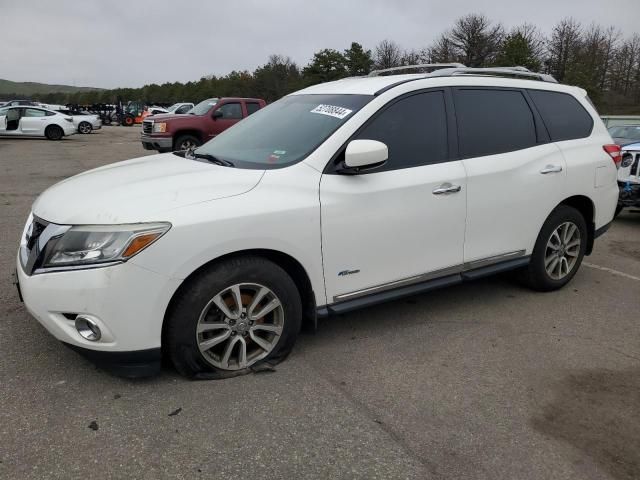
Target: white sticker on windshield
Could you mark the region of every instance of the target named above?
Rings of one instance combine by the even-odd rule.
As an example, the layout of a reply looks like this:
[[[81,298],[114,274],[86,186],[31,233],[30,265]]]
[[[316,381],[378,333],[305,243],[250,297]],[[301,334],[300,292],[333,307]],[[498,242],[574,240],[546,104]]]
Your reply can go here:
[[[333,117],[340,119],[343,119],[349,115],[352,111],[352,110],[342,107],[322,104],[311,110],[311,113],[316,113]]]

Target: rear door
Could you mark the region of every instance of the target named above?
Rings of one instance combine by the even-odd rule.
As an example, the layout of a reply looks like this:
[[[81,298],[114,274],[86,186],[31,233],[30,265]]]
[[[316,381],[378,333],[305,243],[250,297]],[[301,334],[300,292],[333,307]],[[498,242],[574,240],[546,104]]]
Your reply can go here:
[[[0,135],[2,135],[6,134],[7,127],[8,125],[7,114],[9,109],[7,108],[0,108]]]
[[[518,89],[473,87],[454,89],[455,110],[458,128],[459,151],[467,174],[467,215],[464,256],[467,269],[488,261],[498,261],[530,254],[542,224],[554,207],[564,199],[566,176],[566,165],[559,148],[549,141],[548,135],[526,92]]]
[[[322,177],[320,187],[323,260],[328,303],[336,303],[446,275],[456,270],[462,262],[466,207],[466,175],[461,161],[452,161],[448,133],[454,129],[451,117],[447,118],[446,90],[431,90],[408,95],[393,101],[378,112],[352,139],[369,139],[384,142],[389,150],[389,159],[385,165],[369,172],[356,175],[339,174],[329,168]],[[446,185],[451,189],[444,193]]]
[[[47,125],[47,116],[45,111],[40,109],[27,107],[23,109],[23,113],[20,122],[19,128],[24,135],[29,135],[34,136],[44,135],[44,131]]]

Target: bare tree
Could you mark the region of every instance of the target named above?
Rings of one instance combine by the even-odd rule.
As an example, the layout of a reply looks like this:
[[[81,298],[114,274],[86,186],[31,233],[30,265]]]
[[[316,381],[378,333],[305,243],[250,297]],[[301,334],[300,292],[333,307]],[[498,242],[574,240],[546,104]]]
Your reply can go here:
[[[393,41],[384,39],[375,48],[374,64],[376,69],[382,69],[396,67],[402,65],[402,50],[398,44]]]
[[[460,18],[455,22],[454,26],[448,34],[449,40],[459,61],[470,67],[479,67],[489,65],[494,61],[499,51],[502,40],[504,36],[504,28],[499,24],[493,26],[491,22],[485,15],[470,14]]]
[[[547,58],[548,71],[560,81],[564,79],[567,72],[567,66],[573,62],[578,55],[581,45],[581,25],[572,18],[567,18],[562,20],[553,27],[551,38],[547,41],[548,60]]]

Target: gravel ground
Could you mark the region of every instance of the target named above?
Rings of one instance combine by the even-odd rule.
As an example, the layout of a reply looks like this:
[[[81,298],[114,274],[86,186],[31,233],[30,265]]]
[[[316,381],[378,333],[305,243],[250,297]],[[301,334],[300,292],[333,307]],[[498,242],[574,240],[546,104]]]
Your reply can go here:
[[[408,479],[412,478],[533,479],[640,479],[640,212],[625,212],[617,219],[570,285],[558,292],[539,294],[522,288],[504,275],[321,321],[316,335],[302,335],[290,358],[274,371],[219,381],[191,382],[167,367],[159,377],[135,381],[116,378],[101,371],[53,339],[21,306],[10,278],[20,233],[34,198],[52,183],[89,168],[148,154],[138,142],[139,128],[107,127],[98,133],[56,141],[0,138],[0,474],[0,478],[144,478],[287,478]]]

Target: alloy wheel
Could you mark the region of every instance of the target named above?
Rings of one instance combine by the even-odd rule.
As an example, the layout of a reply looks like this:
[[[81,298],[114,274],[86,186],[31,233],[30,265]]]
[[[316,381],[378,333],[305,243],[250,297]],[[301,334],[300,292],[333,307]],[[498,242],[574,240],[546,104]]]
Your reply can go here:
[[[581,242],[581,238],[580,231],[577,225],[572,222],[564,222],[553,231],[547,243],[545,251],[545,269],[550,278],[554,280],[561,280],[571,273],[576,265],[580,254]]]
[[[237,370],[249,367],[271,353],[278,342],[283,331],[284,321],[284,310],[281,302],[274,292],[262,285],[253,283],[240,283],[226,288],[214,296],[202,310],[197,324],[196,333],[198,347],[205,360],[216,368],[224,370]]]

